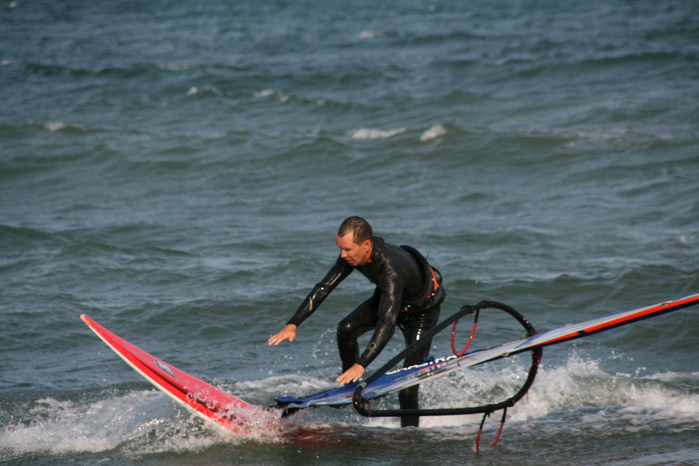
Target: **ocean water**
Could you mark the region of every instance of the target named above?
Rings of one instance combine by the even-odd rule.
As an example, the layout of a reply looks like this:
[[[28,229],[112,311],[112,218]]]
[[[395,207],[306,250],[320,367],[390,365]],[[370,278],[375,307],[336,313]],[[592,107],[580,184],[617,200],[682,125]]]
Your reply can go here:
[[[352,410],[312,410],[288,423],[265,418],[248,436],[221,432],[198,419],[153,388],[106,347],[78,318],[84,313],[145,350],[252,403],[269,406],[275,396],[307,394],[333,386],[340,367],[333,334],[337,322],[373,289],[360,274],[349,277],[300,329],[297,341],[271,348],[265,345],[336,259],[335,229],[347,215],[363,215],[388,242],[417,246],[443,273],[448,296],[442,309],[444,318],[466,304],[488,299],[513,305],[541,331],[699,292],[699,3],[683,1],[363,1],[48,1],[5,0],[0,11],[0,465],[180,465],[437,464],[530,465],[548,464],[637,466],[699,463],[699,309],[690,308],[545,350],[539,375],[528,395],[511,410],[497,448],[474,451],[480,416],[424,418],[420,429],[400,429],[395,419],[364,419]],[[456,407],[479,404],[510,389],[526,370],[526,357],[488,365],[429,383],[420,390],[424,407]],[[520,336],[508,320],[489,313],[481,318],[474,346],[502,343]],[[433,342],[435,356],[450,354],[447,331]],[[499,418],[497,414],[486,421],[483,446],[494,438]],[[398,335],[369,372],[403,347]],[[466,340],[470,323],[460,324],[457,345]]]

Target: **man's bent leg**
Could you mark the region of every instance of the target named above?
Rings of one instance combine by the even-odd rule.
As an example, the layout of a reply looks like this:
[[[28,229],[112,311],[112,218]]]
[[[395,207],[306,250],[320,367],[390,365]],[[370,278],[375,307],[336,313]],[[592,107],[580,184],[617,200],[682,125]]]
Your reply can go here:
[[[374,308],[374,298],[372,297],[359,304],[355,309],[338,324],[337,331],[337,341],[342,364],[342,371],[344,372],[354,365],[359,358],[359,349],[357,341],[358,337],[375,327],[377,323],[377,314]]]
[[[407,346],[418,340],[436,325],[439,317],[440,308],[436,307],[424,314],[416,316],[411,316],[407,318],[404,324],[399,324],[404,334]],[[418,404],[419,384],[400,391],[398,396],[401,409],[419,409],[419,402]],[[404,363],[404,367],[407,367],[418,364],[422,364],[429,355],[431,348],[431,340],[425,344],[414,352],[407,356]],[[419,416],[411,415],[401,416],[401,427],[414,426],[419,426]]]

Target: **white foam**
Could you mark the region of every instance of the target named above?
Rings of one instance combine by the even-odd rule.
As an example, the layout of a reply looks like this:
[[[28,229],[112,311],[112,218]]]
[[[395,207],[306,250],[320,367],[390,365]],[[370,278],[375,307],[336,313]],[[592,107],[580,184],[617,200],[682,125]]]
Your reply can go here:
[[[254,94],[254,97],[261,98],[273,96],[279,99],[280,102],[285,103],[290,100],[292,96],[278,90],[272,89],[266,89],[261,91]]]
[[[82,125],[76,124],[69,124],[58,121],[59,122],[50,122],[43,125],[48,131],[53,132],[61,131],[61,130],[69,128],[79,129],[85,131],[89,131],[89,128]]]
[[[350,137],[355,140],[368,140],[388,138],[395,135],[399,134],[405,131],[405,128],[398,129],[392,130],[385,130],[366,128],[362,128],[348,132]]]
[[[247,395],[252,395],[257,398],[262,397],[270,398],[292,396],[301,396],[337,387],[337,384],[329,378],[308,377],[293,375],[286,376],[275,376],[260,380],[252,381],[243,381],[234,383],[230,388],[222,387],[230,392],[234,393],[245,399]]]
[[[678,239],[680,243],[686,244],[690,244],[694,243],[699,242],[699,237],[692,235],[680,235]]]
[[[665,464],[673,464],[692,465],[696,464],[696,459],[699,458],[699,449],[695,448],[691,448],[687,449],[660,453],[649,455],[645,455],[641,458],[635,458],[628,460],[613,461],[608,463],[608,464],[616,466],[653,466]]]
[[[0,428],[0,448],[20,455],[44,451],[59,454],[70,452],[102,452],[116,450],[119,454],[140,455],[169,451],[198,451],[220,442],[234,443],[253,440],[265,443],[287,442],[299,430],[313,430],[319,423],[337,426],[345,424],[397,429],[400,423],[395,418],[362,418],[350,408],[343,410],[320,409],[281,420],[279,412],[259,408],[231,410],[228,414],[235,416],[247,433],[237,435],[200,419],[154,389],[127,393],[102,400],[80,402],[43,399],[33,403],[25,412],[26,416]],[[553,433],[581,428],[603,431],[641,431],[663,425],[675,431],[695,430],[699,420],[699,390],[690,388],[698,385],[699,373],[666,372],[641,377],[634,375],[612,375],[601,370],[597,361],[572,356],[561,367],[540,366],[536,381],[526,396],[508,411],[508,424],[517,423],[523,431],[534,428]],[[421,406],[427,408],[452,408],[483,405],[499,401],[510,396],[520,387],[529,365],[528,354],[505,359],[490,367],[461,371],[426,383],[421,389]],[[232,383],[227,390],[246,399],[256,399],[265,406],[276,396],[294,396],[305,395],[336,386],[332,377],[312,377],[292,375]],[[475,435],[482,416],[464,416],[422,417],[421,427],[438,429],[439,435]],[[499,412],[488,421],[487,431],[496,429]],[[396,395],[391,395],[376,403],[397,404]]]
[[[358,34],[357,38],[362,39],[368,39],[378,37],[385,35],[386,34],[382,31],[363,31],[359,34]]]
[[[32,419],[29,424],[20,423],[6,428],[0,435],[0,446],[23,453],[42,451],[49,451],[55,454],[76,451],[96,452],[113,449],[134,431],[148,423],[156,426],[158,419],[152,417],[139,425],[136,419],[144,415],[144,411],[135,412],[134,407],[138,406],[143,410],[144,405],[153,400],[155,392],[146,392],[84,405],[80,405],[70,401],[58,401],[51,399],[41,399],[28,413]]]
[[[94,402],[80,403],[50,399],[41,399],[28,411],[29,421],[6,426],[0,433],[0,449],[7,449],[19,455],[47,451],[53,454],[64,454],[70,452],[101,452],[124,448],[126,454],[136,455],[167,451],[196,451],[221,441],[234,441],[251,436],[237,436],[230,432],[214,428],[214,424],[205,423],[173,403],[169,398],[157,391],[149,390],[130,393]],[[252,435],[262,438],[283,428],[269,429],[269,419],[259,416],[255,419],[260,428],[255,431],[256,424],[249,424]]]
[[[187,96],[192,96],[204,93],[206,93],[210,92],[216,94],[220,94],[220,92],[213,86],[208,85],[200,88],[195,86],[194,86],[189,89],[186,93]]]
[[[628,374],[609,374],[601,370],[597,361],[572,355],[562,366],[553,367],[541,366],[534,384],[525,397],[508,411],[508,422],[538,422],[559,411],[566,412],[581,423],[594,428],[605,429],[610,422],[621,421],[624,429],[643,428],[651,420],[684,427],[699,423],[699,394],[687,393],[681,382],[689,380],[694,384],[699,380],[699,373],[663,373],[640,377],[632,371]],[[516,392],[524,381],[529,365],[529,356],[525,354],[517,357],[509,358],[471,370],[458,371],[450,375],[425,383],[421,389],[421,406],[425,408],[454,408],[483,405],[503,400]],[[230,391],[237,394],[244,392],[272,397],[304,395],[335,387],[333,379],[299,376],[284,376],[255,381],[237,383]],[[460,427],[471,433],[476,432],[482,416],[464,415],[459,416],[425,417],[421,418],[421,426],[429,428]],[[357,422],[370,427],[400,428],[399,420],[392,418],[357,418]],[[386,404],[381,409],[398,408],[394,394],[377,402]],[[325,415],[336,417],[336,410],[313,410],[313,417]],[[556,422],[552,426],[567,429],[571,424]],[[345,409],[343,415],[352,420],[356,414]]]
[[[544,418],[560,410],[580,414],[580,422],[602,429],[612,421],[623,421],[627,429],[644,429],[652,421],[662,421],[667,424],[694,425],[699,421],[699,394],[691,393],[671,382],[678,379],[685,380],[689,377],[696,382],[699,374],[687,374],[667,373],[643,377],[610,375],[602,371],[597,361],[571,356],[564,366],[552,368],[540,367],[534,384],[525,397],[508,411],[508,420],[525,422]],[[483,405],[502,400],[514,393],[523,382],[527,367],[524,363],[505,364],[498,371],[480,370],[466,370],[425,384],[421,394],[425,407],[451,408]],[[440,427],[480,423],[480,416],[454,416],[444,417],[424,418],[420,425],[427,427]],[[599,407],[595,413],[585,412],[591,407]]]
[[[435,125],[430,128],[423,133],[420,138],[420,141],[425,142],[430,140],[435,139],[447,133],[447,130],[441,125]]]
[[[265,90],[258,92],[254,94],[254,97],[266,97],[271,96],[275,94],[275,90],[271,89],[265,89]]]
[[[551,135],[569,140],[566,145],[569,147],[575,147],[581,144],[591,143],[594,144],[607,144],[617,148],[628,149],[628,148],[643,149],[647,149],[658,142],[671,143],[677,143],[686,140],[687,136],[679,133],[665,134],[659,134],[648,132],[635,132],[625,128],[612,128],[598,131],[580,131],[558,130],[551,132]]]
[[[268,88],[257,92],[253,94],[253,97],[258,98],[263,98],[274,97],[282,103],[287,103],[293,99],[297,100],[301,102],[311,102],[318,106],[322,106],[326,105],[326,101],[322,99],[313,99],[299,98],[293,94],[289,94],[281,91],[277,89]]]

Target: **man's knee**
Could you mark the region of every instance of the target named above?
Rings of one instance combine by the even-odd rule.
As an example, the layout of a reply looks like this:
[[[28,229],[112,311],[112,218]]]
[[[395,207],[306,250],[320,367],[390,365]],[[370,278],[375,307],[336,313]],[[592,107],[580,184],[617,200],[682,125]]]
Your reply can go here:
[[[337,327],[337,336],[338,340],[346,340],[356,338],[356,332],[355,327],[351,321],[346,320],[342,320]]]

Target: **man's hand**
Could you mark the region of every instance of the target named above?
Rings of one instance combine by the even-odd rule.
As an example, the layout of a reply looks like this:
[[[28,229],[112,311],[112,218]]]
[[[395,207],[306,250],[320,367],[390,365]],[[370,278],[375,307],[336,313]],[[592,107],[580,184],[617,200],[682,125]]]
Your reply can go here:
[[[277,345],[288,338],[289,342],[293,342],[296,336],[296,332],[297,326],[292,324],[288,324],[278,333],[270,337],[268,341],[268,345]]]
[[[341,385],[345,385],[349,383],[355,382],[359,380],[365,370],[363,366],[355,363],[351,368],[346,371],[335,380]]]

